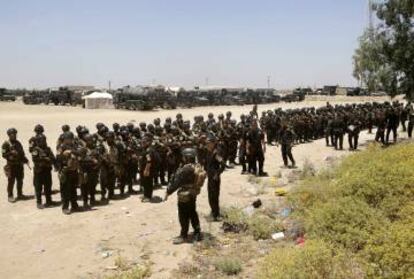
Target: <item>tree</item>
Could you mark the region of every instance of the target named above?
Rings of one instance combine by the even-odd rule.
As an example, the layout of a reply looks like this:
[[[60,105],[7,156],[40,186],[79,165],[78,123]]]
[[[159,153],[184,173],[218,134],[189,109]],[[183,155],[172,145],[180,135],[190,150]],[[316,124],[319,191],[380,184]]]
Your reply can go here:
[[[363,86],[365,86],[370,93],[380,90],[385,90],[389,93],[389,82],[386,78],[391,72],[390,67],[386,62],[383,56],[381,55],[383,46],[382,38],[375,29],[367,28],[359,39],[359,46],[355,51],[353,58],[354,68],[353,74],[355,78],[361,82]]]
[[[379,21],[377,27],[373,30],[368,28],[360,39],[360,44],[354,55],[354,76],[365,84],[369,90],[375,90],[380,88],[386,91],[389,95],[404,94],[410,99],[414,99],[414,0],[387,0],[373,6]]]

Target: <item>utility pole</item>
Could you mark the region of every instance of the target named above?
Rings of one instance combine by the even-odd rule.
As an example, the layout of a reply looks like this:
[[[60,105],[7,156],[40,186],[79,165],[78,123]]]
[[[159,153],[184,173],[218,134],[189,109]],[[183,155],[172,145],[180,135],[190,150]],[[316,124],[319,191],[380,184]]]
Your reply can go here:
[[[108,91],[112,90],[111,89],[111,82],[109,79],[108,84]]]
[[[205,85],[208,86],[209,84],[209,79],[207,76],[205,79]]]
[[[270,78],[271,78],[269,74],[267,77],[267,88],[270,89]]]

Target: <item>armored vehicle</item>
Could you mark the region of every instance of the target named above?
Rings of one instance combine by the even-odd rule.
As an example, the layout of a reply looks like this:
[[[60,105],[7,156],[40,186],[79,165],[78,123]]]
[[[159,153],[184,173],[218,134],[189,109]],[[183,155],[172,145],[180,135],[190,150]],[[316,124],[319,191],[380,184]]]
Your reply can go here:
[[[68,104],[74,106],[78,105],[82,103],[81,94],[82,93],[76,93],[73,91],[68,89],[68,87],[60,87],[57,89],[49,89],[49,91],[44,100],[45,104],[49,104],[51,103],[55,105],[66,105]]]
[[[8,94],[6,88],[0,88],[0,101],[11,101],[13,102],[17,99],[16,98],[14,95],[10,94]]]
[[[23,95],[22,99],[24,104],[32,105],[36,104],[40,104],[44,103],[46,97],[48,93],[47,91],[37,91],[33,90],[32,92],[27,92]]]

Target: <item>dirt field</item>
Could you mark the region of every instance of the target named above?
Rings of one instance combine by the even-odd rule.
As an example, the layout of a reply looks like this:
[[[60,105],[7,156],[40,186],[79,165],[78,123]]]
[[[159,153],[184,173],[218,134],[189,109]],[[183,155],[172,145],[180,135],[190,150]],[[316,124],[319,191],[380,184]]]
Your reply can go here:
[[[119,255],[133,262],[152,261],[153,278],[169,278],[169,272],[184,260],[190,258],[191,244],[173,246],[170,240],[179,233],[175,195],[164,203],[141,204],[139,196],[132,196],[123,200],[112,201],[108,206],[97,207],[92,211],[74,214],[67,216],[63,215],[60,208],[53,208],[41,210],[36,209],[34,199],[11,204],[7,202],[6,187],[6,178],[1,171],[0,180],[3,186],[0,192],[0,237],[2,241],[0,256],[0,278],[93,278],[102,277],[110,273],[107,269],[113,266],[115,258]],[[46,106],[26,106],[18,102],[15,103],[0,103],[0,141],[6,140],[6,128],[15,127],[18,131],[18,137],[27,151],[28,139],[32,136],[34,125],[39,123],[44,125],[49,144],[54,148],[62,124],[69,124],[73,129],[79,124],[88,126],[91,132],[95,132],[95,123],[100,122],[110,125],[114,122],[125,123],[132,120],[149,122],[156,117],[163,119],[168,116],[174,117],[178,112],[182,113],[185,119],[192,119],[196,115],[212,112],[216,115],[231,110],[236,118],[242,113],[248,113],[250,106],[220,107],[210,107],[165,111],[138,112],[114,110],[85,110],[81,108]],[[246,194],[247,176],[240,176],[240,167],[224,172],[222,179],[221,204],[226,206],[239,204],[244,205],[257,198]],[[349,151],[334,151],[331,147],[326,147],[323,140],[294,147],[293,153],[300,168],[306,159],[310,160],[316,167],[325,166],[327,156],[345,156]],[[219,231],[219,223],[208,223],[205,217],[209,212],[206,188],[198,198],[198,208],[203,230],[214,234]],[[279,149],[272,147],[267,149],[265,167],[270,176],[281,170],[282,161]],[[280,107],[287,108],[325,105],[327,98],[299,103],[263,105],[259,105],[259,111]],[[342,98],[329,98],[330,104],[373,100],[381,101],[387,98]],[[24,194],[34,195],[31,171],[25,168]],[[361,143],[372,140],[374,136],[362,132],[360,138]],[[155,196],[163,197],[165,189],[155,190]],[[54,173],[54,189],[58,189],[57,177]],[[53,197],[55,201],[61,200],[57,192]],[[291,170],[282,170],[283,177]],[[4,160],[0,161],[0,167],[4,167]],[[348,147],[346,140],[344,146]]]

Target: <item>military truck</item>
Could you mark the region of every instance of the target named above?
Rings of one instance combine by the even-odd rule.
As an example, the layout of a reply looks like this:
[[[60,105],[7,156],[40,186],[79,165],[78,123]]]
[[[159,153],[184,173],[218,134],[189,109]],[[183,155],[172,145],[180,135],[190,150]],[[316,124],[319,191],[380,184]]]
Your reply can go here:
[[[332,96],[336,95],[336,91],[338,87],[339,86],[331,86],[327,85],[329,86],[324,86],[322,91],[322,95],[325,95]]]
[[[177,105],[176,97],[170,92],[166,91],[164,87],[159,86],[155,87],[144,86],[140,86],[134,87],[126,86],[115,92],[114,101],[115,108],[119,109],[138,110],[151,110],[155,108],[175,109]]]
[[[33,91],[25,93],[22,98],[23,103],[29,105],[41,104],[45,102],[45,97],[47,96],[48,92],[46,91],[41,91],[33,90]]]
[[[10,94],[7,93],[7,89],[5,88],[0,88],[0,101],[10,101],[14,102],[16,99],[16,97],[14,95]]]
[[[81,93],[79,92],[75,92],[71,90],[67,87],[60,87],[57,89],[49,89],[48,95],[47,93],[43,102],[47,105],[51,103],[55,105],[66,105],[68,104],[74,106],[81,104],[82,104]]]
[[[291,102],[296,102],[303,101],[305,98],[305,94],[301,91],[297,91],[295,90],[291,93],[285,94],[281,99],[282,101],[290,103]]]

